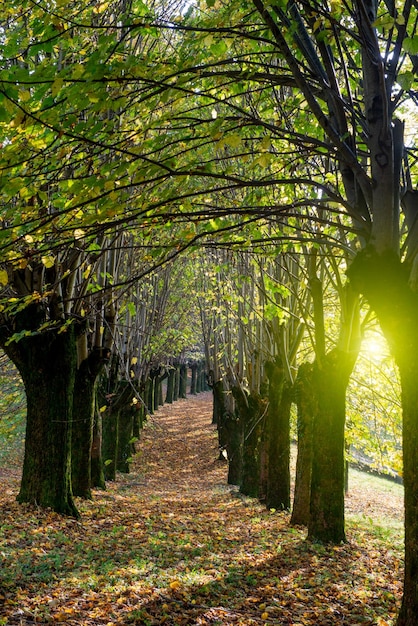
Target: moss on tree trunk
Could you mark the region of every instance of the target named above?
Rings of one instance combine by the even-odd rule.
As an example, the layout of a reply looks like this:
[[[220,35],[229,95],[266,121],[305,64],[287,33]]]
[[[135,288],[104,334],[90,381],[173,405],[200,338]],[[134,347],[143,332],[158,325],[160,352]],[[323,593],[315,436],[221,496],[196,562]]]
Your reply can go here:
[[[134,418],[134,409],[129,403],[120,409],[118,416],[118,439],[117,462],[117,471],[124,473],[129,473],[132,453],[132,442]]]
[[[190,364],[191,373],[190,392],[191,395],[196,395],[197,393],[197,378],[198,364],[194,362]]]
[[[302,525],[307,526],[309,521],[312,463],[312,450],[313,422],[315,410],[315,395],[312,388],[313,368],[313,364],[307,363],[303,363],[299,368],[294,388],[294,394],[297,406],[297,435],[298,433],[296,472],[295,480],[294,499],[291,520],[291,525]]]
[[[97,397],[94,409],[93,429],[91,453],[91,488],[106,489],[102,453],[102,416],[97,405]]]
[[[69,326],[64,333],[51,330],[43,334],[25,337],[18,342],[5,347],[6,352],[18,368],[24,383],[27,401],[27,422],[23,471],[18,501],[37,504],[42,507],[49,507],[58,513],[79,516],[73,500],[71,485],[71,426],[76,365],[76,346],[75,327]]]
[[[85,498],[91,498],[92,477],[91,470],[94,416],[96,397],[96,386],[98,375],[106,360],[107,354],[100,350],[93,350],[87,358],[83,360],[76,372],[74,392],[72,432],[72,482],[73,494]]]
[[[103,469],[105,480],[115,480],[116,475],[118,448],[118,425],[119,413],[117,409],[111,404],[102,415],[102,449]]]
[[[187,382],[188,370],[187,365],[183,363],[179,367],[179,398],[185,399],[187,396]]]
[[[315,362],[314,381],[314,388],[317,401],[317,410],[314,417],[313,434],[313,450],[310,513],[308,527],[308,537],[313,540],[332,543],[339,543],[346,540],[345,531],[344,498],[345,474],[345,401],[348,382],[355,361],[342,351],[335,349],[327,354],[320,366]]]
[[[168,372],[167,385],[166,396],[166,400],[165,398],[166,403],[173,403],[174,397],[175,375],[175,370],[172,366]]]
[[[263,443],[266,452],[265,475],[264,479],[265,483],[265,501],[267,508],[274,508],[278,510],[286,510],[290,508],[290,411],[291,403],[290,390],[286,384],[283,369],[280,363],[268,362],[265,367],[269,379],[268,404],[264,422],[264,432]]]
[[[262,431],[262,417],[265,413],[266,405],[265,400],[255,393],[249,394],[239,387],[232,387],[232,393],[236,402],[236,407],[238,418],[242,422],[243,432],[242,459],[242,466],[240,488],[241,493],[253,497],[258,497],[260,488],[260,451],[259,447]]]

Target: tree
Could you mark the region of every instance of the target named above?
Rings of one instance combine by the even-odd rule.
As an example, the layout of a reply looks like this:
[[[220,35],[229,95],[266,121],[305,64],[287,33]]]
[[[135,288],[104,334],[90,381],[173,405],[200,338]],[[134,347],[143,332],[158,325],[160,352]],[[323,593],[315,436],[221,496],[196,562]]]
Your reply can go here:
[[[393,3],[358,0],[351,5],[318,5],[310,2],[292,3],[286,13],[284,2],[271,7],[258,0],[253,3],[262,18],[311,114],[316,120],[329,156],[338,164],[341,180],[342,203],[362,238],[363,248],[356,256],[349,270],[349,277],[353,286],[366,296],[377,315],[399,368],[402,388],[405,504],[405,574],[403,602],[398,619],[398,626],[414,624],[418,610],[418,579],[416,575],[418,560],[418,497],[416,430],[416,387],[411,380],[417,375],[416,350],[416,336],[412,320],[416,313],[415,270],[416,234],[410,217],[416,191],[412,187],[414,179],[408,163],[403,137],[404,125],[395,113],[404,98],[414,96],[411,90],[415,65],[415,30],[418,12],[411,1],[399,8]],[[408,234],[405,244],[401,236],[400,222]]]

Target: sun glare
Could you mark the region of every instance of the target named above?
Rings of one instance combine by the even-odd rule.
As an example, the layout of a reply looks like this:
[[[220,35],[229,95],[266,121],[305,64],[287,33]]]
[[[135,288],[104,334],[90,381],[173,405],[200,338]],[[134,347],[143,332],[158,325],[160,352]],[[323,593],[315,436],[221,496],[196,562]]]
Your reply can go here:
[[[375,334],[365,338],[362,343],[361,350],[364,356],[369,359],[375,361],[380,361],[384,359],[388,354],[388,348],[384,338]]]

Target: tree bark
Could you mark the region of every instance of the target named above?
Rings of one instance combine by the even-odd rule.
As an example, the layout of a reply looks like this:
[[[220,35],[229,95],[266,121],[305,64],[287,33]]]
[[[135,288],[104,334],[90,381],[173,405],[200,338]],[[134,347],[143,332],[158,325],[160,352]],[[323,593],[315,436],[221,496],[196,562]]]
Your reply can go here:
[[[286,387],[283,368],[279,363],[268,362],[265,367],[269,379],[268,402],[269,402],[264,425],[265,431],[264,445],[266,446],[267,462],[265,503],[267,508],[273,508],[279,510],[290,510],[290,409],[291,405],[290,390]]]
[[[317,410],[314,417],[313,436],[313,452],[310,511],[308,527],[308,539],[335,544],[345,541],[344,491],[345,479],[344,433],[345,429],[345,405],[346,391],[350,375],[356,358],[350,358],[348,354],[335,348],[323,358],[321,364],[315,361],[314,380],[315,393],[317,400]]]
[[[266,401],[256,393],[248,394],[239,387],[232,387],[232,393],[236,402],[236,407],[238,419],[242,421],[243,433],[242,460],[242,467],[240,489],[241,493],[253,497],[258,497],[260,489],[260,451],[259,447],[262,431],[262,421],[266,408]]]
[[[23,471],[18,501],[36,504],[42,507],[49,507],[59,513],[78,517],[78,512],[74,503],[71,486],[71,427],[74,385],[76,368],[76,343],[75,328],[70,325],[62,333],[52,329],[43,333],[26,337],[3,347],[20,372],[24,383],[27,401],[27,420]]]
[[[174,401],[177,401],[179,397],[180,387],[180,369],[178,364],[176,364],[175,369],[174,383],[173,398]]]
[[[418,376],[418,332],[411,330],[414,345],[409,354],[405,355],[399,365],[402,394],[403,428],[403,469],[405,524],[405,562],[403,595],[401,607],[396,626],[411,626],[417,623],[418,609],[418,478],[417,474],[418,462],[418,388],[417,384]]]
[[[313,422],[315,411],[315,396],[313,392],[313,365],[309,363],[304,363],[299,367],[298,374],[294,387],[298,415],[297,416],[298,447],[297,455],[295,485],[293,506],[291,520],[291,525],[298,525],[307,526],[309,522],[312,464],[312,452]]]
[[[87,499],[91,498],[91,488],[92,484],[91,473],[91,456],[93,440],[93,430],[95,403],[97,377],[106,359],[102,350],[97,349],[92,351],[87,358],[83,360],[76,372],[73,405],[72,438],[72,449],[71,453],[72,463],[72,484],[73,494]]]
[[[116,474],[118,450],[118,436],[119,430],[118,426],[119,412],[111,403],[103,414],[102,412],[102,449],[103,469],[105,480],[110,480],[112,481],[116,479]]]
[[[173,403],[174,397],[175,375],[175,368],[171,367],[168,372],[167,386],[166,395],[166,400],[165,398],[166,403]]]
[[[191,374],[190,393],[191,395],[195,395],[198,393],[197,389],[198,367],[198,363],[194,362],[190,364]]]
[[[125,473],[129,473],[132,453],[133,421],[134,423],[134,408],[129,403],[121,408],[118,414],[118,440],[117,461],[117,465],[116,469],[120,472]]]
[[[416,626],[418,611],[418,418],[418,334],[416,321],[418,316],[418,294],[409,285],[409,267],[401,262],[398,256],[392,252],[379,254],[370,246],[357,255],[349,271],[350,280],[360,292],[364,294],[375,312],[400,372],[403,425],[403,470],[405,523],[405,555],[403,596],[396,626]]]
[[[187,396],[187,379],[188,369],[186,364],[181,364],[179,367],[179,398],[185,399]]]
[[[104,489],[106,488],[102,453],[102,416],[97,405],[97,397],[96,399],[94,410],[93,429],[91,452],[91,484],[92,488]]]

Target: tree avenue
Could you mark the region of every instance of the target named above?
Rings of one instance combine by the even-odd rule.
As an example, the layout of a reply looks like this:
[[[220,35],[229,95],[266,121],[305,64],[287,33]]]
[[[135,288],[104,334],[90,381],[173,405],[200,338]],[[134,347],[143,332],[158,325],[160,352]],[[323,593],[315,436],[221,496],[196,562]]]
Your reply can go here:
[[[359,0],[349,2],[208,0],[189,4],[122,0],[92,4],[7,1],[0,28],[1,174],[0,282],[2,287],[0,345],[19,369],[27,395],[27,435],[20,499],[77,516],[73,494],[91,498],[91,489],[127,461],[136,403],[152,411],[159,401],[161,379],[167,375],[172,400],[174,372],[185,360],[184,349],[198,343],[195,332],[180,332],[185,318],[200,316],[220,441],[229,458],[229,477],[245,493],[262,498],[270,508],[290,508],[289,449],[291,402],[298,404],[299,448],[293,522],[308,524],[308,537],[325,542],[344,542],[344,462],[346,393],[367,318],[364,302],[375,313],[399,369],[403,423],[403,477],[405,489],[405,581],[398,626],[415,624],[418,607],[418,481],[417,415],[418,335],[413,324],[418,311],[415,128],[408,125],[418,98],[414,87],[418,50],[416,2]],[[105,446],[107,459],[100,459],[101,421],[105,441],[118,432],[124,453]],[[196,286],[195,297],[183,308],[187,284]]]

